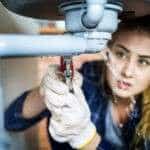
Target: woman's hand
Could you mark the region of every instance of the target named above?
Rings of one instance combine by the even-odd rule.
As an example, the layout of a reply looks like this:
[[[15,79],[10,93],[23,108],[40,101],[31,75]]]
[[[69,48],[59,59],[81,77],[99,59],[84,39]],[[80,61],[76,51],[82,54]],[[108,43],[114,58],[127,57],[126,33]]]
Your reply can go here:
[[[82,76],[77,72],[75,72],[74,78],[72,82],[73,86],[74,93],[70,93],[69,90],[68,86],[63,82],[63,77],[60,71],[59,70],[57,65],[49,66],[48,71],[43,79],[42,83],[41,84],[41,92],[43,96],[44,94],[44,100],[47,107],[50,111],[52,115],[50,120],[49,131],[50,132],[52,137],[57,141],[62,142],[69,142],[70,145],[74,148],[80,148],[82,147],[91,141],[94,137],[96,133],[96,129],[90,118],[90,111],[85,99],[85,98],[80,87],[81,87],[82,83]]]
[[[82,54],[78,56],[74,56],[73,59],[74,68],[78,69],[82,67],[83,64],[87,62],[98,61],[105,60],[106,56],[106,49],[102,51],[97,53],[89,54]]]

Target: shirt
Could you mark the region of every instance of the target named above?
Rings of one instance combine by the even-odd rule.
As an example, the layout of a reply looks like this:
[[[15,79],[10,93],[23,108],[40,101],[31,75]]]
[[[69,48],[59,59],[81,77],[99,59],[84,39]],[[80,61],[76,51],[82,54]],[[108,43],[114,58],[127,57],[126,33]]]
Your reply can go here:
[[[82,73],[83,77],[83,82],[82,89],[88,104],[91,111],[91,119],[94,124],[95,124],[97,131],[102,138],[102,142],[98,145],[97,150],[128,150],[131,141],[135,131],[135,128],[140,119],[141,115],[140,103],[137,102],[135,106],[133,111],[130,116],[127,123],[121,128],[117,127],[113,122],[110,111],[111,110],[111,106],[110,102],[105,94],[103,87],[100,83],[100,82],[102,71],[101,67],[103,66],[103,62],[91,62],[83,65],[82,69],[79,71]],[[35,117],[31,119],[26,119],[21,116],[23,105],[24,102],[26,97],[30,91],[26,91],[20,96],[6,109],[5,114],[5,128],[12,131],[21,131],[26,129],[30,127],[45,117],[50,118],[51,114],[50,113],[47,109]],[[59,143],[52,139],[50,135],[49,134],[49,139],[50,139],[53,150],[72,150],[68,143]],[[48,131],[48,124],[47,126],[47,133]],[[148,142],[147,146],[150,143]],[[49,120],[48,118],[48,122],[49,124]]]

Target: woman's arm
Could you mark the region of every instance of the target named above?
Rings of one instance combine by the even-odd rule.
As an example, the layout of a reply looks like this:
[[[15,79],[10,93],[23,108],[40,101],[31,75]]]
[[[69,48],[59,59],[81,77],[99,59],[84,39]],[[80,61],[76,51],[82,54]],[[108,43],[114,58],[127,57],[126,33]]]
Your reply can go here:
[[[28,119],[32,118],[36,116],[46,109],[46,106],[43,99],[44,97],[40,95],[40,88],[38,87],[34,89],[30,92],[29,93],[26,98],[24,102],[22,112],[22,116],[27,119]]]
[[[4,120],[5,124],[5,128],[8,130],[13,131],[21,131],[26,129],[30,127],[45,117],[46,117],[50,116],[50,112],[46,109],[45,105],[43,104],[42,97],[40,97],[38,88],[36,88],[30,91],[25,92],[15,100],[14,101],[5,111]]]

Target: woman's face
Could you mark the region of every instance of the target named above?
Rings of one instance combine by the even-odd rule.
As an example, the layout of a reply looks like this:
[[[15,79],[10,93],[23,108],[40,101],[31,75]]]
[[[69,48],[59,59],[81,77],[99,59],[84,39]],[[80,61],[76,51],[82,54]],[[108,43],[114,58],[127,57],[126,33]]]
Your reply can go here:
[[[108,62],[110,67],[107,67],[107,79],[108,83],[114,94],[120,97],[124,97],[125,98],[136,95],[142,92],[147,88],[150,86],[150,36],[147,36],[143,34],[139,35],[138,33],[131,33],[127,32],[129,33],[122,33],[117,39],[110,50]]]

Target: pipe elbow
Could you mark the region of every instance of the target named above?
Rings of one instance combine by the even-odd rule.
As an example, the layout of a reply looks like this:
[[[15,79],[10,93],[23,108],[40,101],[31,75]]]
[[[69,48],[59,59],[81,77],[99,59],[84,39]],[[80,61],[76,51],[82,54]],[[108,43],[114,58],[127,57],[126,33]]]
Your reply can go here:
[[[106,4],[101,2],[97,3],[99,2],[95,3],[89,3],[91,2],[87,3],[87,11],[83,13],[81,20],[82,18],[82,24],[87,28],[95,28],[98,24],[103,16],[104,12],[104,4]]]

